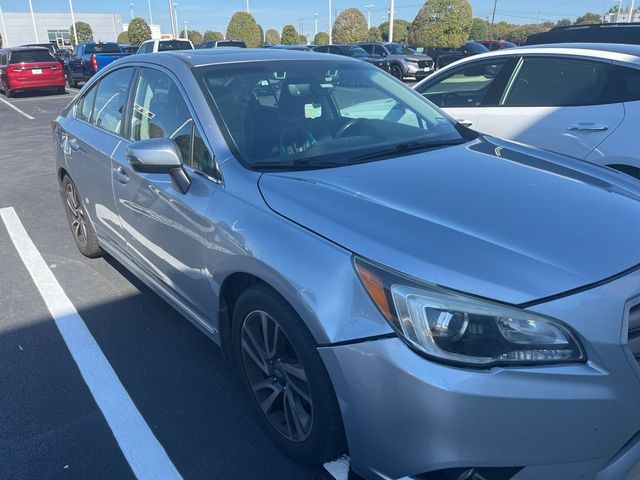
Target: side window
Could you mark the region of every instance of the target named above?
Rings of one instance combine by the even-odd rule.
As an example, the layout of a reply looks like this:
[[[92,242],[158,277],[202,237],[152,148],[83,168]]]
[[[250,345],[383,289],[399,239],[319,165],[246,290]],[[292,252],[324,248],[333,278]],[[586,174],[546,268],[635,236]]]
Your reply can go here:
[[[218,172],[213,158],[197,128],[194,127],[193,143],[192,148],[192,156],[191,165],[193,169],[203,172],[213,178],[219,178],[219,172]]]
[[[384,56],[382,57],[387,56],[387,52],[386,51],[383,47],[379,45],[375,45],[374,48],[374,54],[377,55]]]
[[[79,101],[76,108],[76,118],[87,122],[91,122],[91,115],[93,107],[97,89],[94,85]]]
[[[321,46],[314,49],[316,50],[314,51],[322,53],[327,53],[328,51],[328,47],[326,46]]]
[[[502,104],[508,106],[574,106],[595,105],[609,103],[615,103],[612,70],[608,67],[607,63],[577,59],[534,57],[525,57],[504,96]]]
[[[92,118],[92,123],[101,128],[109,132],[117,134],[121,134],[124,112],[134,68],[122,68],[111,73],[100,79],[97,90]]]
[[[138,80],[134,96],[134,100],[131,118],[130,139],[134,141],[144,140],[152,138],[170,138],[178,144],[185,164],[189,164],[191,151],[191,139],[193,124],[190,112],[182,95],[174,82],[167,74],[153,69],[143,68]]]
[[[373,52],[373,46],[371,45],[366,45],[362,44],[364,45],[360,45],[367,53],[371,55]]]
[[[618,67],[620,72],[622,83],[622,101],[629,102],[640,101],[640,69],[636,69],[624,67]]]
[[[434,83],[428,82],[418,91],[430,101],[440,107],[477,107],[485,105],[488,94],[499,75],[509,59],[505,57],[490,61],[474,62],[452,70]]]

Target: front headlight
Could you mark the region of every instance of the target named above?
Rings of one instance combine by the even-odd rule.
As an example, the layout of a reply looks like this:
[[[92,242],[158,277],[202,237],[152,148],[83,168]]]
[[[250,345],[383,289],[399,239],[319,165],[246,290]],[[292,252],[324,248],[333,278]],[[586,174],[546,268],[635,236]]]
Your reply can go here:
[[[514,365],[571,362],[583,362],[586,358],[577,336],[565,325],[557,320],[528,312],[524,310],[499,304],[450,291],[439,287],[422,284],[372,264],[356,257],[355,266],[360,279],[376,305],[402,339],[415,350],[431,358],[451,363],[480,367],[487,367],[495,365]]]

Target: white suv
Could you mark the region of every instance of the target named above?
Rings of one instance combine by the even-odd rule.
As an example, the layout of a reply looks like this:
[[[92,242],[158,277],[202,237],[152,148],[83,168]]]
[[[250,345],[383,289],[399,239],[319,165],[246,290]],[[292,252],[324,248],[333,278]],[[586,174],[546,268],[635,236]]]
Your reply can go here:
[[[141,44],[137,52],[138,54],[143,53],[153,53],[165,51],[182,50],[190,50],[195,48],[190,40],[182,39],[172,39],[160,40],[156,39],[154,40],[149,40]]]

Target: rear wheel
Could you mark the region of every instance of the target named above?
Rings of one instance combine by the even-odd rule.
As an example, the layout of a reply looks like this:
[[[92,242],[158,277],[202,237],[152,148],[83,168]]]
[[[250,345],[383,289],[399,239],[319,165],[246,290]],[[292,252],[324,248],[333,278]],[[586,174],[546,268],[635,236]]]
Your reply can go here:
[[[78,83],[73,79],[70,73],[68,73],[67,76],[67,83],[70,88],[76,88],[78,87]]]
[[[5,92],[4,90],[5,95],[7,98],[11,98],[14,97],[14,92],[11,90],[5,87]]]
[[[341,415],[330,379],[316,348],[315,342],[301,320],[289,305],[275,292],[264,285],[256,285],[246,290],[237,301],[233,315],[233,344],[235,357],[243,382],[247,388],[263,424],[278,447],[297,461],[310,464],[319,464],[336,457],[346,449]]]
[[[65,210],[74,240],[78,248],[83,255],[90,258],[95,258],[103,255],[103,251],[99,245],[97,235],[87,214],[76,187],[69,177],[65,175],[62,182],[62,189],[61,193]]]

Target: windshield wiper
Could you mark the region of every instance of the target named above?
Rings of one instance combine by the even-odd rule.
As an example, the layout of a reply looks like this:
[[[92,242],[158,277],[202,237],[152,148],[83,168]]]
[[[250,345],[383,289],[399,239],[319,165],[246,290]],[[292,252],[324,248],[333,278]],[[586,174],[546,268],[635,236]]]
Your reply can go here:
[[[414,152],[464,144],[468,142],[469,140],[462,138],[444,141],[423,141],[414,141],[402,143],[392,148],[391,148],[353,157],[351,161],[356,163],[388,157],[396,155],[403,155]]]
[[[274,161],[256,162],[251,164],[251,170],[260,170],[264,169],[269,170],[284,170],[307,169],[316,169],[342,166],[346,165],[343,163],[309,159],[295,159],[297,160]]]

